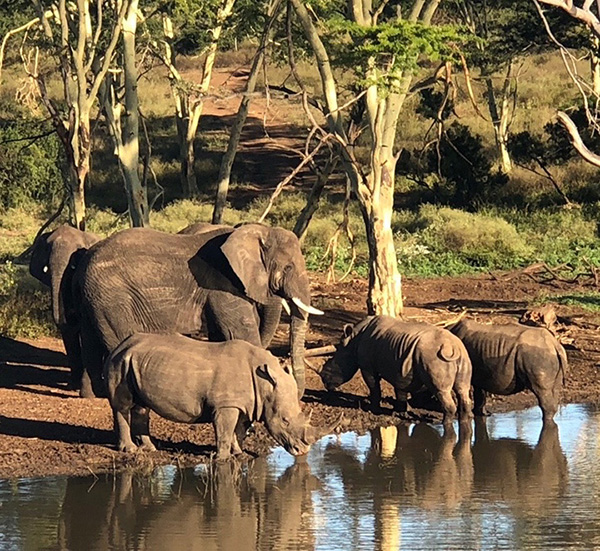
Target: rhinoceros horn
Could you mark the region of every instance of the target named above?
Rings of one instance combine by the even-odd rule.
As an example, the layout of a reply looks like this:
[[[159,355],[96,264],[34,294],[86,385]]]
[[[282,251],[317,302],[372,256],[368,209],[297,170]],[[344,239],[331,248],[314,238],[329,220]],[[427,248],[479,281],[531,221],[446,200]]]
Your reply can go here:
[[[307,422],[304,429],[304,434],[303,439],[307,444],[311,444],[315,442],[326,435],[331,434],[342,424],[343,418],[343,413],[340,413],[337,419],[324,427],[316,427],[311,425]]]

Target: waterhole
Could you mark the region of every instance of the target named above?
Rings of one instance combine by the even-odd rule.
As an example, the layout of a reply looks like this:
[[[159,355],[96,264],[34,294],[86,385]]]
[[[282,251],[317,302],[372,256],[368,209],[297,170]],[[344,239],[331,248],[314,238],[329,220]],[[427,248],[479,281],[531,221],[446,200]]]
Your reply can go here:
[[[365,434],[350,433],[326,437],[314,445],[307,457],[296,460],[281,449],[245,465],[235,463],[185,470],[172,466],[158,468],[149,475],[127,473],[85,478],[59,477],[0,481],[0,549],[49,550],[317,550],[523,549],[600,549],[600,412],[590,405],[567,405],[560,410],[555,425],[542,428],[540,409],[493,415],[484,422],[474,422],[471,431],[447,430],[427,424],[381,428]]]

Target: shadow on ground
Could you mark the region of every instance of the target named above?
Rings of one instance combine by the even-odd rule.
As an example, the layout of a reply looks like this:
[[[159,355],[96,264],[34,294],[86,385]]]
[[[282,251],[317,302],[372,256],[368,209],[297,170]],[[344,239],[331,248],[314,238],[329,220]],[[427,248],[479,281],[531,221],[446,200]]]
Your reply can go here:
[[[29,438],[35,438],[43,440],[56,441],[74,444],[91,444],[112,445],[114,442],[114,435],[113,431],[49,421],[33,420],[0,416],[0,434]]]

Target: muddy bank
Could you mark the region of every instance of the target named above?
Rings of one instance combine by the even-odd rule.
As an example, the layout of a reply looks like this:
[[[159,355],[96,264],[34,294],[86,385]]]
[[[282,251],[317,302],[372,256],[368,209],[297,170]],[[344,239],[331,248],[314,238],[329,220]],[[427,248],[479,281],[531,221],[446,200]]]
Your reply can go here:
[[[175,424],[152,415],[151,432],[160,450],[154,453],[124,454],[114,450],[111,411],[106,399],[83,400],[67,388],[68,372],[61,340],[49,338],[17,341],[0,337],[0,478],[31,476],[96,474],[128,468],[150,469],[159,464],[173,463],[185,467],[208,461],[215,450],[212,426],[208,424],[191,426]],[[499,281],[489,277],[405,281],[406,318],[433,321],[452,319],[461,308],[467,308],[473,318],[499,322],[516,321],[532,301],[549,293],[564,294],[583,290],[575,285],[562,283],[550,288],[522,275]],[[600,341],[599,336],[600,316],[569,307],[558,307],[559,320],[572,343],[567,349],[570,366],[563,402],[600,403]],[[361,432],[379,425],[408,422],[392,413],[390,401],[385,401],[382,413],[376,415],[362,409],[366,388],[359,374],[337,393],[326,394],[316,373],[308,371],[304,408],[312,410],[312,423],[322,427],[344,412],[344,428]],[[365,316],[366,281],[358,279],[340,284],[327,284],[314,278],[315,305],[326,312],[325,316],[313,319],[307,341],[308,347],[334,343],[344,323],[354,322]],[[273,443],[262,426],[257,426],[244,442],[245,458],[266,454]],[[512,397],[496,397],[488,401],[491,412],[535,406],[535,398],[529,391]],[[442,419],[440,413],[419,409],[416,404],[409,420],[437,422]],[[286,325],[281,324],[273,347],[281,349],[286,339]],[[384,388],[384,396],[391,397],[390,388]],[[321,360],[312,360],[318,366]]]

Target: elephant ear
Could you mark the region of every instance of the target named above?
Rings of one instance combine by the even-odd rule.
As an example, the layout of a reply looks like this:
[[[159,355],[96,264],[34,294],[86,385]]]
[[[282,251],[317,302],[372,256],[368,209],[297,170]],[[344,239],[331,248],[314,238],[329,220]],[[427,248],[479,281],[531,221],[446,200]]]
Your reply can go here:
[[[266,240],[266,228],[258,225],[247,225],[234,230],[221,246],[221,250],[228,261],[232,269],[242,284],[248,297],[258,303],[265,304],[269,297],[269,279],[264,260],[264,252]]]

